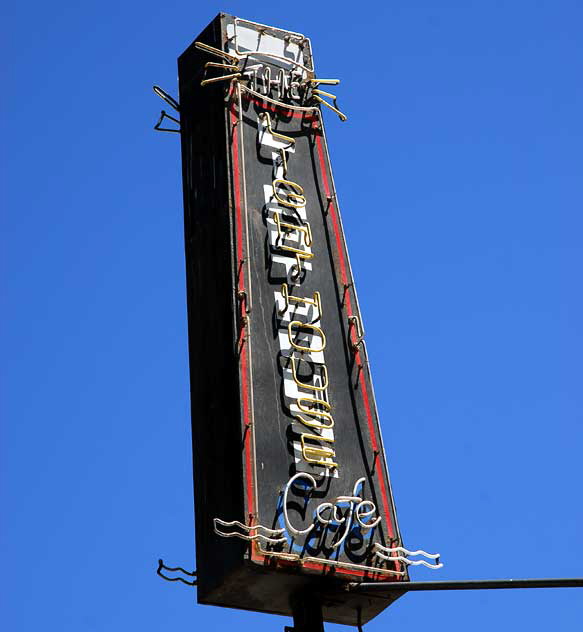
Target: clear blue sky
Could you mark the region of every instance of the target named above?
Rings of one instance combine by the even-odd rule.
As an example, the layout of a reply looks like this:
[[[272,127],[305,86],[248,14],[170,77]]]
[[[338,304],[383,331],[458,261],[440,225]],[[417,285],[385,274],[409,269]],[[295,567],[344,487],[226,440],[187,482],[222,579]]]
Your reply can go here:
[[[194,561],[188,374],[179,138],[151,131],[163,103],[150,90],[155,82],[176,95],[176,58],[219,10],[310,35],[319,76],[340,76],[339,102],[350,117],[345,125],[326,115],[332,161],[367,333],[368,346],[404,543],[442,553],[445,568],[437,572],[413,569],[413,580],[583,575],[583,510],[581,502],[583,310],[582,282],[583,6],[578,0],[427,2],[399,1],[366,3],[212,2],[7,2],[2,10],[4,95],[0,122],[4,147],[2,235],[2,419],[0,449],[3,630],[16,631],[280,631],[290,619],[197,606],[194,591],[156,578],[157,557],[192,568]],[[366,627],[366,631],[571,631],[583,622],[583,590],[408,594]]]

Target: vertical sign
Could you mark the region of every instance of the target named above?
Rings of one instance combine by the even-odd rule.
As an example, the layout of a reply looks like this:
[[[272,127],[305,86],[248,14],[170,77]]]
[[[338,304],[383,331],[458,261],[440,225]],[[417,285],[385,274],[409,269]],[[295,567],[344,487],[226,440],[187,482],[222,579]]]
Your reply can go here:
[[[347,581],[406,582],[408,577],[383,448],[360,315],[330,165],[321,109],[324,104],[345,120],[329,87],[338,81],[315,78],[310,41],[302,35],[220,14],[179,59],[180,102],[182,141],[197,549],[198,595],[201,602],[289,615],[290,599],[297,590],[311,589],[336,595],[324,601],[324,620],[354,624],[357,606],[366,622],[390,601],[339,593],[337,587]]]

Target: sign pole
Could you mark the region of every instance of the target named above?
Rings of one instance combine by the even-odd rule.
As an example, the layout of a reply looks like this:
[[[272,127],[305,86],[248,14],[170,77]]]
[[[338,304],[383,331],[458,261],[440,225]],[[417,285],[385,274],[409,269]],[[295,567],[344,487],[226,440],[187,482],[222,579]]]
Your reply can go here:
[[[285,632],[324,632],[324,627],[322,609],[321,603],[317,595],[309,591],[305,591],[294,595],[291,602],[293,621],[293,627],[285,626]]]

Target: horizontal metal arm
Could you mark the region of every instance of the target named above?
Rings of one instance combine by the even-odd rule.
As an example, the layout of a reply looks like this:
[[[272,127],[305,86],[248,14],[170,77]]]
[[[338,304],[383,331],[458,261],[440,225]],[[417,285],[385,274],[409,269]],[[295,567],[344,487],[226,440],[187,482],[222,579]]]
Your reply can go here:
[[[414,582],[368,583],[351,583],[348,589],[353,592],[384,592],[388,593],[418,591],[455,590],[469,590],[535,588],[583,587],[583,578],[545,578],[541,579],[513,579],[442,581]]]

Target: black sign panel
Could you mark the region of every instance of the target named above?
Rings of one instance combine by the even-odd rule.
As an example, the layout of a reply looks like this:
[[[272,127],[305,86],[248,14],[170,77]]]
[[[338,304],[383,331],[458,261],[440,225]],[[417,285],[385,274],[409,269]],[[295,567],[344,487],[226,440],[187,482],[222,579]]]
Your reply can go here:
[[[325,620],[355,624],[354,609],[360,607],[365,622],[389,603],[385,600],[343,596],[334,589],[344,581],[408,581],[406,567],[396,548],[401,545],[374,398],[360,316],[330,166],[320,104],[325,96],[335,110],[335,103],[314,74],[309,40],[304,36],[220,15],[179,59],[188,296],[199,601],[289,615],[292,594],[311,585],[335,595],[324,604]]]

